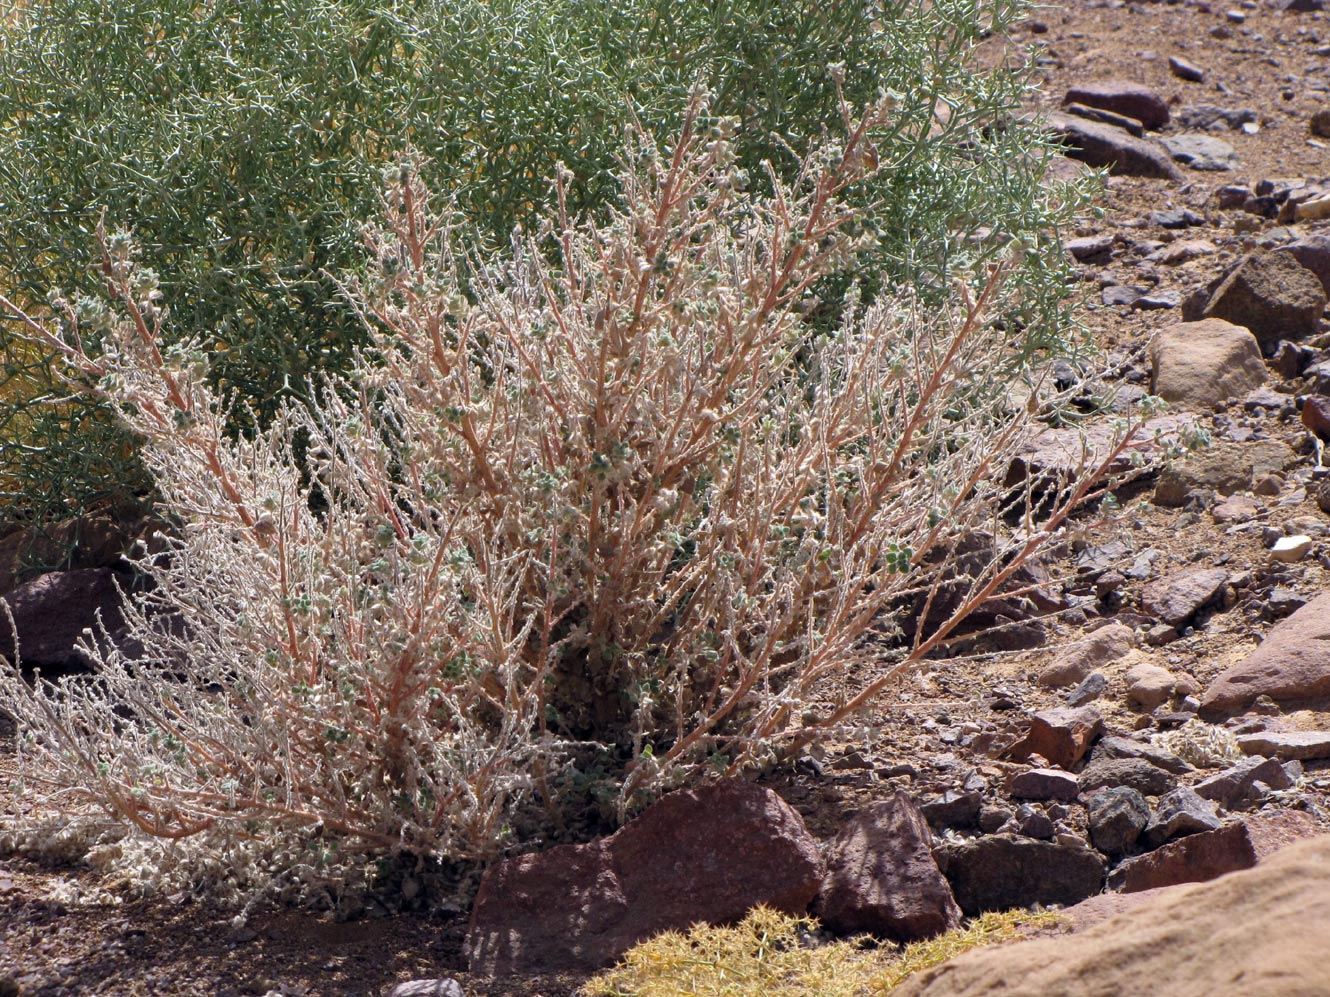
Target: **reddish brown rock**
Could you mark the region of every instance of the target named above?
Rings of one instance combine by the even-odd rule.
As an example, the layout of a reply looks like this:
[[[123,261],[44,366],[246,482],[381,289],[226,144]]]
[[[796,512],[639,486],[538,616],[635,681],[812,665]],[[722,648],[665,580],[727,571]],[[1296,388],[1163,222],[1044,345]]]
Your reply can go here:
[[[1275,626],[1261,645],[1243,660],[1220,674],[1202,694],[1200,712],[1203,719],[1220,719],[1246,709],[1258,696],[1265,695],[1284,705],[1330,699],[1330,592],[1325,592]]]
[[[1169,122],[1169,108],[1164,98],[1154,91],[1138,83],[1116,79],[1100,81],[1075,85],[1068,90],[1064,98],[1064,103],[1077,103],[1118,113],[1135,119],[1147,128],[1156,130]]]
[[[1066,845],[1006,834],[993,834],[951,844],[943,853],[944,870],[961,910],[967,915],[1042,904],[1072,904],[1101,891],[1104,877],[1104,858],[1087,846]]]
[[[1303,425],[1316,436],[1325,442],[1330,442],[1330,397],[1312,395],[1304,398],[1301,419]]]
[[[1009,756],[1017,760],[1024,760],[1033,755],[1039,755],[1053,765],[1070,770],[1082,759],[1104,726],[1098,710],[1090,706],[1077,708],[1061,708],[1042,711],[1032,715],[1030,728],[1026,736],[1009,750]]]
[[[1190,299],[1184,310],[1185,319],[1216,318],[1250,329],[1266,352],[1273,352],[1281,340],[1298,340],[1316,335],[1326,302],[1326,291],[1317,277],[1289,253],[1262,252],[1247,255],[1225,275],[1208,295]]]
[[[465,946],[470,971],[489,975],[592,970],[608,965],[636,942],[665,929],[684,929],[697,922],[728,923],[738,920],[760,903],[791,914],[803,913],[818,892],[822,870],[818,847],[797,813],[771,791],[734,780],[669,794],[609,838],[583,845],[569,845],[498,862],[487,871],[476,899]]]
[[[1035,768],[1016,773],[1008,780],[1007,787],[1009,793],[1013,798],[1039,801],[1054,800],[1072,801],[1076,799],[1080,793],[1077,777],[1063,770]]]
[[[1176,626],[1183,623],[1217,599],[1227,581],[1227,572],[1221,568],[1180,571],[1147,584],[1142,595],[1142,609],[1168,624]]]
[[[1302,265],[1316,275],[1328,295],[1330,295],[1330,236],[1322,235],[1312,235],[1280,247],[1275,251],[1289,253]]]
[[[0,600],[8,605],[18,636],[18,652],[24,667],[42,667],[47,673],[87,668],[92,663],[77,647],[85,628],[96,628],[99,615],[115,643],[123,641],[125,624],[121,612],[121,596],[116,584],[128,589],[133,586],[133,577],[105,568],[94,568],[45,574],[16,588]],[[0,611],[0,654],[12,660],[14,653],[13,632],[6,617]]]
[[[1179,838],[1149,853],[1124,861],[1109,875],[1108,888],[1128,893],[1184,883],[1203,882],[1225,874],[1254,866],[1259,861],[1294,841],[1319,834],[1320,830],[1311,815],[1301,811],[1278,811],[1269,815],[1263,814],[1213,830]]]
[[[1082,640],[1060,649],[1053,661],[1039,676],[1040,684],[1052,687],[1074,685],[1084,680],[1092,671],[1124,656],[1131,650],[1134,640],[1134,633],[1130,628],[1118,623],[1111,623],[1088,634]]]
[[[957,926],[962,915],[932,855],[930,830],[917,805],[903,792],[889,799],[871,806],[854,816],[829,845],[826,875],[814,909],[824,926],[843,934],[865,933],[904,942],[931,937]]]
[[[1253,869],[1201,884],[1163,889],[1131,905],[1128,912],[1071,934],[975,950],[914,975],[892,991],[893,997],[1100,997],[1107,995],[1167,997],[1310,997],[1326,993],[1326,941],[1330,933],[1330,837],[1297,844]],[[1077,919],[1118,901],[1096,899],[1069,911]]]

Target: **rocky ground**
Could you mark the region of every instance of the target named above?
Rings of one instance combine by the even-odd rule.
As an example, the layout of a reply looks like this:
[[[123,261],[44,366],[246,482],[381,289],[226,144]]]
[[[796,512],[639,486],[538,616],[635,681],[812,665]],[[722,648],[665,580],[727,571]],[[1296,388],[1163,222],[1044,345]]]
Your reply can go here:
[[[1122,399],[1151,389],[1197,417],[1212,446],[1121,496],[1124,511],[1113,528],[1075,531],[1050,571],[1049,593],[1063,612],[1013,632],[1016,649],[965,663],[945,662],[910,680],[835,745],[764,785],[778,795],[746,798],[760,826],[791,829],[775,853],[792,898],[822,891],[817,908],[837,927],[902,935],[1006,905],[1074,904],[1108,887],[1130,893],[1249,867],[1288,841],[1330,830],[1330,477],[1320,447],[1330,440],[1330,326],[1324,313],[1330,281],[1330,17],[1319,1],[1149,4],[1070,0],[1020,27],[1020,40],[1042,46],[1043,88],[1032,103],[1087,161],[1113,170],[1094,217],[1067,238],[1088,294],[1081,318],[1123,373],[1111,386]],[[237,930],[226,913],[166,899],[136,900],[110,890],[89,871],[10,856],[0,860],[0,994],[239,994],[376,995],[405,980],[453,976],[466,994],[571,994],[584,972],[536,974],[578,946],[557,934],[517,952],[471,945],[478,968],[504,963],[522,975],[496,981],[467,971],[463,914],[379,916],[343,924],[295,911],[263,911]],[[554,879],[537,865],[510,870],[492,885],[486,925],[498,934],[522,890],[545,889],[560,932],[590,915],[593,901],[556,895],[571,883],[567,852]],[[884,849],[927,904],[902,912],[851,875],[863,847],[878,862]],[[647,823],[598,852],[575,853],[587,869],[642,847],[669,847]],[[717,862],[774,839],[724,826],[709,833]],[[805,869],[820,841],[832,872],[820,885]],[[89,604],[106,596],[98,576],[73,578]],[[661,904],[661,883],[622,886]],[[710,826],[676,814],[669,826]]]

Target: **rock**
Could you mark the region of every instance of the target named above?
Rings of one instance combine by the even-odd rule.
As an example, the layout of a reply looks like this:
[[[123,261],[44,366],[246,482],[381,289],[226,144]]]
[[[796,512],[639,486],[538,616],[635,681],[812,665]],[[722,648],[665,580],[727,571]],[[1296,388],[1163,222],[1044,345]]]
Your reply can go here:
[[[1150,216],[1151,222],[1167,230],[1176,230],[1206,224],[1206,217],[1188,209],[1183,208],[1152,212]]]
[[[1276,440],[1258,440],[1245,443],[1225,441],[1188,455],[1185,459],[1171,463],[1160,472],[1153,495],[1154,504],[1169,506],[1184,505],[1190,497],[1203,493],[1214,492],[1226,496],[1251,488],[1254,478],[1295,466],[1298,459],[1289,447]]]
[[[1286,732],[1264,731],[1238,736],[1238,745],[1244,753],[1288,760],[1308,761],[1330,758],[1330,731],[1300,732]]]
[[[1178,307],[1182,301],[1180,293],[1175,291],[1159,291],[1142,295],[1133,302],[1133,307],[1138,310],[1160,310]]]
[[[790,914],[802,914],[818,892],[822,874],[819,848],[796,812],[771,791],[735,780],[668,794],[610,837],[586,844],[566,845],[497,862],[486,871],[474,904],[465,949],[470,971],[487,975],[594,970],[609,964],[636,942],[666,929],[682,930],[695,923],[729,923],[739,919],[760,903]]]
[[[1130,628],[1118,623],[1111,623],[1088,634],[1081,640],[1059,650],[1054,659],[1039,675],[1039,683],[1048,687],[1059,687],[1076,684],[1082,681],[1093,671],[1123,657],[1131,650],[1134,640],[1134,633]]]
[[[1102,462],[1107,462],[1109,474],[1125,472],[1132,467],[1137,454],[1147,459],[1159,456],[1164,450],[1166,440],[1173,438],[1194,420],[1190,416],[1172,414],[1152,417],[1143,422],[1124,453],[1111,460],[1107,459],[1120,441],[1120,434],[1107,420],[1094,422],[1084,427],[1060,427],[1044,429],[1031,434],[1009,466],[1005,482],[1008,488],[1024,483],[1028,477],[1061,484],[1076,478]]]
[[[1146,584],[1142,594],[1142,607],[1144,611],[1173,626],[1179,626],[1193,617],[1197,612],[1213,603],[1221,593],[1229,575],[1223,568],[1181,570]]]
[[[397,984],[388,992],[387,997],[465,997],[462,987],[455,979],[445,978],[441,979],[422,979]]]
[[[1091,841],[1100,851],[1112,856],[1120,855],[1132,848],[1150,819],[1150,809],[1141,793],[1129,787],[1122,786],[1100,790],[1087,801],[1088,821]]]
[[[1323,138],[1330,138],[1330,107],[1316,111],[1311,117],[1309,123],[1309,129],[1312,135]]]
[[[1093,702],[1101,697],[1107,690],[1109,683],[1107,677],[1099,672],[1094,672],[1083,680],[1066,698],[1067,705],[1071,707],[1080,707]]]
[[[1016,773],[1007,781],[1008,792],[1013,798],[1039,801],[1052,800],[1072,801],[1078,798],[1080,791],[1076,777],[1067,772],[1056,769],[1036,768]]]
[[[1276,540],[1270,551],[1271,560],[1286,563],[1294,563],[1303,559],[1310,553],[1312,546],[1312,538],[1305,535],[1285,536]]]
[[[18,636],[18,651],[24,668],[41,668],[46,674],[82,670],[91,666],[91,659],[76,648],[86,627],[96,630],[99,617],[111,635],[112,642],[119,644],[126,640],[126,627],[121,611],[121,597],[118,586],[130,591],[135,585],[133,577],[107,568],[92,568],[45,574],[16,588],[1,600],[8,604]],[[12,661],[14,656],[13,634],[7,620],[0,613],[0,654]]]
[[[1237,810],[1262,801],[1269,790],[1287,789],[1294,784],[1277,759],[1256,757],[1244,759],[1237,764],[1192,786],[1197,795],[1217,803],[1228,811]]]
[[[1124,677],[1128,686],[1127,697],[1129,703],[1146,711],[1152,711],[1169,700],[1173,695],[1177,682],[1173,675],[1162,667],[1149,663],[1141,663],[1130,668]]]
[[[937,829],[960,829],[971,828],[977,825],[983,798],[978,791],[948,790],[940,796],[922,805],[920,809],[930,826]]]
[[[1193,771],[1192,765],[1172,752],[1147,742],[1142,742],[1119,736],[1107,736],[1100,740],[1095,748],[1094,761],[1118,759],[1141,759],[1172,774],[1185,774]]]
[[[1227,171],[1237,168],[1239,161],[1237,153],[1229,143],[1205,134],[1191,133],[1181,133],[1162,137],[1160,141],[1174,159],[1198,171]]]
[[[1205,79],[1205,71],[1200,67],[1180,57],[1170,56],[1168,62],[1171,73],[1178,78],[1188,82],[1202,83]]]
[[[1152,847],[1157,847],[1175,838],[1219,828],[1222,824],[1215,811],[1215,803],[1202,798],[1189,788],[1180,787],[1161,797],[1144,834],[1145,841]]]
[[[872,805],[853,817],[829,845],[826,874],[814,908],[823,925],[840,934],[863,933],[902,942],[932,937],[958,925],[961,913],[930,851],[930,832],[921,812],[904,792]]]
[[[1330,594],[1328,590],[1275,626],[1262,644],[1242,661],[1221,673],[1201,695],[1200,715],[1206,719],[1220,719],[1246,709],[1262,694],[1283,705],[1330,698]]]
[[[1301,422],[1312,434],[1324,442],[1330,442],[1330,398],[1324,397],[1311,396],[1304,399],[1301,414]]]
[[[1219,319],[1210,319],[1197,322],[1181,323],[1162,330],[1151,339],[1148,352],[1151,366],[1151,392],[1181,408],[1209,412],[1216,406],[1243,397],[1266,382],[1267,376],[1258,341],[1249,330]]]
[[[1047,123],[1050,129],[1068,148],[1067,155],[1095,167],[1105,167],[1115,174],[1171,179],[1181,179],[1181,172],[1173,165],[1168,152],[1153,141],[1133,136],[1123,129],[1065,114],[1054,113],[1048,116]]]
[[[1126,307],[1135,305],[1140,298],[1145,294],[1145,288],[1139,286],[1125,285],[1110,285],[1101,290],[1101,300],[1104,305],[1110,307]]]
[[[1299,340],[1313,336],[1318,332],[1320,319],[1326,303],[1326,291],[1317,276],[1301,264],[1291,252],[1255,252],[1244,257],[1213,286],[1184,308],[1184,317],[1190,320],[1202,318],[1218,318],[1249,329],[1256,337],[1264,352],[1273,352],[1281,340]]]
[[[1110,252],[1114,241],[1112,236],[1108,234],[1070,239],[1064,242],[1064,248],[1075,260],[1084,261]]]
[[[1099,108],[1094,108],[1076,103],[1064,104],[1064,110],[1069,114],[1095,121],[1121,129],[1133,136],[1139,138],[1143,136],[1145,130],[1142,124],[1134,118]]]
[[[1213,518],[1217,523],[1233,523],[1250,521],[1259,515],[1262,507],[1255,499],[1242,495],[1234,495],[1215,505],[1210,511]],[[1268,477],[1262,481],[1270,481]],[[1279,493],[1276,488],[1275,494]]]
[[[1290,255],[1302,266],[1313,273],[1321,283],[1324,291],[1330,296],[1330,236],[1322,235],[1311,235],[1276,248],[1275,252]]]
[[[1102,789],[1122,787],[1133,789],[1144,796],[1159,797],[1169,792],[1177,786],[1176,776],[1142,758],[1116,758],[1100,757],[1096,750],[1096,756],[1081,773],[1078,780],[1081,796],[1090,796]]]
[[[1042,840],[1053,840],[1056,833],[1056,826],[1049,816],[1036,808],[1028,804],[1022,804],[1018,809],[1016,817],[1017,823],[1016,829],[1019,834],[1026,837]]]
[[[1015,813],[1006,807],[998,805],[984,805],[980,810],[978,822],[979,828],[983,833],[988,834],[996,833],[1015,817]]]
[[[1258,112],[1252,108],[1238,109],[1226,109],[1207,104],[1184,106],[1176,115],[1176,124],[1185,131],[1210,130],[1217,127],[1238,130],[1245,124],[1258,122]],[[1221,200],[1220,207],[1225,207]],[[1244,191],[1244,199],[1248,192]],[[1229,207],[1236,206],[1230,203]]]
[[[1300,811],[1278,811],[1270,815],[1260,815],[1219,828],[1181,838],[1145,855],[1123,861],[1109,876],[1109,888],[1127,893],[1184,883],[1203,882],[1234,871],[1250,868],[1263,858],[1295,840],[1316,835],[1319,829],[1311,815]]]
[[[949,846],[943,852],[944,871],[960,908],[967,916],[1040,904],[1071,904],[1099,892],[1103,885],[1104,863],[1101,857],[1087,847],[1073,847],[1007,834],[985,836]]]
[[[1073,934],[976,949],[913,975],[892,990],[892,997],[1104,997],[1108,995],[1157,995],[1171,997],[1311,997],[1325,990],[1325,944],[1330,928],[1330,838],[1295,845],[1250,870],[1204,884],[1157,891],[1125,913]],[[1098,906],[1114,902],[1106,896],[1087,902]]]
[[[1103,726],[1102,717],[1093,706],[1076,708],[1061,708],[1042,711],[1032,715],[1030,729],[1023,739],[1009,749],[1009,756],[1017,760],[1023,760],[1035,753],[1054,765],[1069,771],[1080,761]]]
[[[1156,130],[1169,122],[1169,110],[1167,102],[1161,95],[1138,83],[1117,79],[1110,79],[1071,87],[1064,96],[1064,104],[1077,103],[1090,107],[1103,109],[1134,118],[1147,128]]]
[[[1199,239],[1188,239],[1171,243],[1152,253],[1147,257],[1149,260],[1171,266],[1176,266],[1204,256],[1212,255],[1217,251],[1217,247],[1210,241]]]

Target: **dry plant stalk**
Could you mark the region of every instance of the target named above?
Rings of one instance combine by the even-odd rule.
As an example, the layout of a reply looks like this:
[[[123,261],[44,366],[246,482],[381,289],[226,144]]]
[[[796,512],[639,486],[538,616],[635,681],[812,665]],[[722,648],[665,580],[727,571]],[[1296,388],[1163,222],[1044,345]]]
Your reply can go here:
[[[876,166],[870,135],[887,111],[874,108],[808,157],[796,184],[754,197],[732,162],[727,121],[703,128],[699,101],[672,148],[638,133],[625,154],[622,208],[599,227],[560,215],[500,263],[473,259],[466,287],[450,229],[409,165],[394,173],[385,198],[386,225],[369,233],[373,276],[348,289],[374,331],[375,346],[349,378],[323,384],[313,407],[290,405],[254,440],[226,436],[227,404],[205,385],[207,353],[201,340],[161,352],[155,276],[136,264],[126,236],[107,240],[103,270],[114,308],[92,301],[66,303],[60,332],[29,325],[114,404],[136,433],[180,533],[167,557],[142,561],[158,587],[128,608],[143,655],[102,654],[94,679],[28,685],[10,668],[0,690],[20,718],[27,775],[57,788],[66,804],[95,803],[149,837],[187,839],[205,851],[250,838],[289,867],[365,850],[483,859],[510,845],[512,815],[529,800],[566,811],[583,805],[591,770],[598,768],[623,809],[688,780],[760,767],[869,703],[891,675],[814,721],[805,714],[823,680],[895,655],[897,675],[935,650],[1052,538],[1134,440],[1130,430],[1099,462],[1045,495],[1040,518],[1013,534],[1002,515],[1028,499],[1001,481],[1034,417],[988,380],[1011,365],[1016,350],[985,317],[1005,291],[996,272],[973,302],[959,289],[952,310],[924,315],[905,296],[851,304],[836,335],[815,335],[803,316],[817,282],[854,259],[853,217],[837,195]],[[938,625],[902,638],[901,614],[961,585]],[[981,531],[997,539],[982,569],[959,574],[961,543]],[[89,327],[106,336],[100,352],[83,348]]]

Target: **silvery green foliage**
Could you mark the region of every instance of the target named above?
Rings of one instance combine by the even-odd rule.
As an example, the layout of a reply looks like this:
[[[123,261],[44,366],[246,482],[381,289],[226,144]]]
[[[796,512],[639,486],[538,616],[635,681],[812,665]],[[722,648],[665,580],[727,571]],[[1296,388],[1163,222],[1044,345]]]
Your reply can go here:
[[[127,609],[142,656],[101,653],[95,675],[27,685],[13,668],[2,672],[0,695],[19,718],[25,777],[55,788],[53,804],[101,807],[129,833],[100,855],[131,870],[179,868],[236,886],[282,880],[346,883],[363,876],[365,854],[409,853],[455,860],[486,858],[514,844],[518,817],[577,815],[599,794],[623,813],[670,786],[763,767],[863,706],[937,647],[1007,582],[1093,490],[1110,457],[1036,506],[1003,484],[1006,466],[1033,424],[1030,406],[1010,410],[988,382],[1020,349],[984,318],[1003,293],[1000,272],[973,303],[961,288],[948,308],[923,310],[904,297],[853,303],[837,335],[816,335],[804,317],[812,287],[856,256],[855,213],[840,196],[879,160],[870,136],[890,113],[885,100],[809,156],[795,180],[763,198],[741,190],[728,120],[704,127],[696,101],[678,143],[662,149],[643,131],[625,149],[621,206],[606,222],[578,224],[562,209],[503,261],[470,258],[471,282],[458,277],[464,256],[410,163],[393,172],[384,198],[385,224],[367,234],[372,273],[346,289],[373,334],[348,377],[329,377],[249,439],[227,436],[228,404],[208,387],[208,354],[198,341],[163,347],[160,293],[125,237],[106,238],[102,268],[111,301],[59,302],[66,320],[55,333],[29,324],[111,403],[136,434],[178,533],[165,556],[142,559],[158,586]],[[946,604],[930,627],[903,628],[904,616]],[[1018,533],[1001,516],[1014,500],[1030,507]],[[960,545],[981,530],[991,538],[980,561]],[[81,338],[94,328],[104,336],[101,352],[86,352]]]

